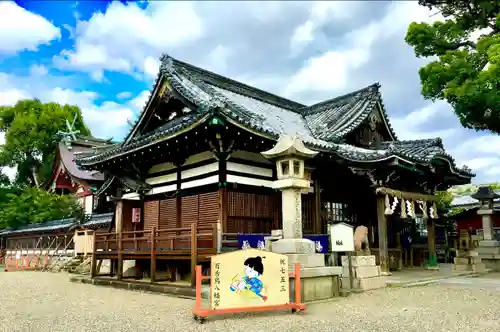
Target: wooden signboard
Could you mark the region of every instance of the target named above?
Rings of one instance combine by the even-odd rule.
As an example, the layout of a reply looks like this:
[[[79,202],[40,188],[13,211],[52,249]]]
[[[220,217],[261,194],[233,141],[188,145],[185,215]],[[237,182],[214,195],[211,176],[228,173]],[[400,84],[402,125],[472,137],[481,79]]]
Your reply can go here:
[[[211,257],[211,277],[205,277],[201,275],[201,267],[197,266],[196,291],[196,304],[193,310],[194,317],[201,322],[209,315],[230,313],[290,309],[294,312],[300,310],[305,310],[305,306],[301,303],[300,294],[300,268],[297,263],[294,269],[294,273],[288,273],[288,256],[255,249],[240,250]],[[210,299],[210,309],[201,309],[201,279],[210,279],[211,286]],[[290,275],[295,277],[295,302],[291,303],[290,298],[289,279]]]

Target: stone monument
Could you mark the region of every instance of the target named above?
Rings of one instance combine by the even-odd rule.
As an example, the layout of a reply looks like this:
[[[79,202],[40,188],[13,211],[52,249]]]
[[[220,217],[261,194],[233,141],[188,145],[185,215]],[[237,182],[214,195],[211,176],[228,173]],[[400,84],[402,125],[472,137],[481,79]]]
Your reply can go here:
[[[273,231],[274,241],[269,244],[271,251],[282,254],[286,254],[290,265],[289,270],[296,263],[301,264],[301,284],[304,302],[330,298],[336,295],[338,288],[338,277],[341,273],[341,267],[326,267],[324,254],[316,253],[315,242],[302,238],[302,193],[308,191],[310,187],[310,181],[305,178],[304,171],[304,160],[316,156],[318,152],[306,148],[300,138],[283,135],[272,149],[262,152],[263,156],[276,162],[277,172],[277,179],[273,184],[273,188],[278,189],[282,192],[282,232]]]
[[[349,256],[342,256],[342,288],[350,288],[349,274],[352,273],[352,288],[356,290],[368,290],[382,288],[386,286],[386,282],[384,277],[381,274],[380,266],[376,266],[376,258],[373,254],[372,256],[369,248],[368,231],[367,226],[359,226],[355,229],[354,238],[355,256],[351,256],[351,269],[349,266]]]
[[[494,212],[493,206],[494,200],[500,197],[500,195],[496,194],[491,187],[487,186],[483,187],[480,187],[476,193],[470,196],[479,201],[480,205],[477,212],[482,218],[483,240],[479,241],[479,245],[477,251],[482,261],[488,269],[495,271],[500,271],[500,242],[493,237],[493,233],[492,216]]]
[[[453,271],[461,272],[464,271],[470,271],[480,273],[482,273],[486,271],[485,265],[482,260],[478,253],[475,249],[472,239],[471,234],[466,230],[461,230],[459,236],[459,246],[457,255],[454,259],[454,263],[452,267]]]

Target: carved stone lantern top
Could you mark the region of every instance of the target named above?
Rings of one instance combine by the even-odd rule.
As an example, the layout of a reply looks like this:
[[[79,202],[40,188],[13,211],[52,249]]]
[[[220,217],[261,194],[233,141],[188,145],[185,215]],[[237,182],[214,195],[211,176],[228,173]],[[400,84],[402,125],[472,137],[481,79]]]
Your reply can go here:
[[[500,195],[495,193],[491,187],[489,186],[484,186],[479,188],[477,192],[471,195],[471,197],[477,200],[482,201],[489,200],[493,200],[499,198],[500,198]]]
[[[262,155],[268,159],[279,159],[289,157],[297,157],[303,159],[312,158],[316,156],[319,152],[308,149],[303,143],[301,139],[295,136],[293,137],[287,135],[283,135],[279,137],[279,138],[275,146],[267,151],[261,152]]]
[[[483,209],[492,209],[493,207],[493,201],[498,198],[500,197],[500,195],[494,192],[492,188],[489,186],[483,186],[479,188],[477,192],[471,195],[472,198],[477,200],[480,201],[480,210]]]
[[[268,159],[276,161],[277,179],[273,185],[273,187],[277,189],[291,188],[300,189],[308,189],[310,186],[310,182],[305,178],[304,169],[304,160],[316,156],[318,152],[306,148],[301,140],[295,136],[294,137],[283,135],[278,140],[275,146],[271,149],[260,153]]]

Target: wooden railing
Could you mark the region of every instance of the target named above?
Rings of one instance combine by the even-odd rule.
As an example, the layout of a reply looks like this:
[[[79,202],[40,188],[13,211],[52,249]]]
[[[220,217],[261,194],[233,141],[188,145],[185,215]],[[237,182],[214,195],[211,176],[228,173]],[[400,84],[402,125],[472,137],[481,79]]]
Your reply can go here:
[[[150,258],[151,262],[151,271],[150,276],[151,282],[156,282],[156,265],[158,256],[167,256],[173,258],[190,259],[191,268],[192,286],[195,282],[195,274],[194,272],[200,256],[207,256],[217,254],[217,225],[197,227],[194,223],[189,227],[185,228],[161,229],[156,229],[137,231],[127,231],[120,233],[94,233],[94,249],[91,274],[92,278],[96,276],[98,272],[98,267],[96,270],[98,256],[105,257],[111,255],[116,255],[118,265],[116,274],[118,279],[122,279],[124,255],[133,255],[135,259],[144,255],[144,258]]]
[[[210,226],[197,226],[194,223],[191,227],[164,229],[156,229],[136,231],[125,231],[121,233],[96,233],[94,243],[94,253],[98,254],[108,254],[118,252],[122,254],[179,255],[191,255],[194,251],[197,255],[204,254],[214,254],[217,250],[217,230],[216,225]]]

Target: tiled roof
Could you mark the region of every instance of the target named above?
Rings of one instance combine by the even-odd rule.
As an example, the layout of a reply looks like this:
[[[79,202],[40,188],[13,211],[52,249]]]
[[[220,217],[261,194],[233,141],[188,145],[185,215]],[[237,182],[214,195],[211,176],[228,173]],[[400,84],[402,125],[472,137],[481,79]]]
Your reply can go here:
[[[471,195],[470,193],[465,195],[455,196],[452,201],[451,206],[455,207],[479,205],[479,201],[475,199],[470,196]],[[495,201],[495,206],[500,206],[500,199],[496,200]],[[494,190],[496,194],[500,194],[500,190]]]
[[[93,171],[83,170],[78,167],[75,162],[75,156],[67,147],[63,142],[60,142],[58,147],[59,149],[59,154],[63,165],[67,172],[72,176],[78,179],[94,181],[104,181],[104,175],[97,171]]]
[[[77,162],[82,165],[90,165],[141,149],[147,145],[168,139],[181,129],[201,123],[214,114],[220,114],[247,128],[255,130],[272,138],[277,138],[282,134],[300,137],[308,147],[325,152],[335,153],[342,158],[358,162],[376,162],[398,157],[416,163],[429,164],[430,160],[437,156],[449,160],[451,171],[467,178],[474,176],[469,169],[459,169],[451,157],[445,153],[440,140],[397,141],[384,143],[378,150],[358,147],[340,143],[339,139],[356,129],[376,107],[377,103],[381,105],[384,120],[393,139],[397,139],[387,118],[380,95],[378,83],[349,94],[318,104],[307,106],[279,97],[174,59],[168,56],[163,56],[157,86],[160,78],[166,80],[174,90],[198,108],[164,125],[153,132],[142,136],[128,138],[122,145],[111,148],[98,155],[78,158]]]
[[[66,219],[57,220],[46,222],[46,223],[26,225],[15,229],[6,229],[0,232],[0,236],[5,236],[9,235],[25,233],[42,232],[52,232],[67,229],[76,224],[76,218],[68,218]]]
[[[381,106],[383,119],[387,124],[389,132],[393,139],[397,138],[389,123],[388,118],[382,103],[382,99],[379,91],[380,85],[377,83],[360,90],[323,102],[304,108],[301,112],[304,116],[311,131],[315,137],[329,141],[334,141],[343,137],[358,128],[376,108],[378,103]]]
[[[90,215],[86,220],[86,221],[80,224],[80,228],[100,228],[108,226],[111,222],[113,217],[113,213],[107,213],[103,214],[98,214]]]

